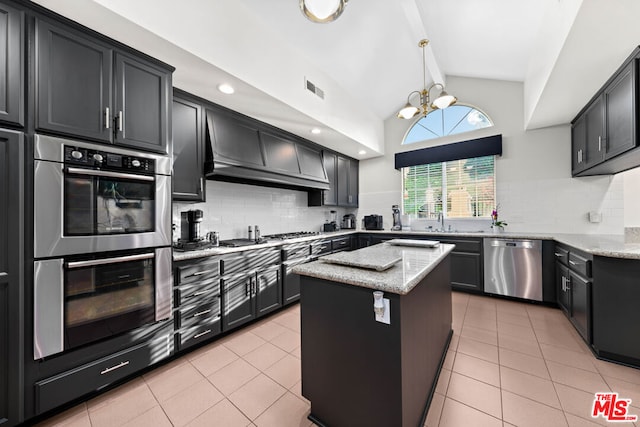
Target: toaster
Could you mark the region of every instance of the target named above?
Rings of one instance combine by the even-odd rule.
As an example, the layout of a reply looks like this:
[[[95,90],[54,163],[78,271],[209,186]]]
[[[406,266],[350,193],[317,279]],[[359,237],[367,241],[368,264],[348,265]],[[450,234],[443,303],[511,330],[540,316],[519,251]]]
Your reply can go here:
[[[364,221],[364,228],[367,230],[383,230],[383,219],[382,215],[366,215],[368,216],[364,216],[363,223]]]

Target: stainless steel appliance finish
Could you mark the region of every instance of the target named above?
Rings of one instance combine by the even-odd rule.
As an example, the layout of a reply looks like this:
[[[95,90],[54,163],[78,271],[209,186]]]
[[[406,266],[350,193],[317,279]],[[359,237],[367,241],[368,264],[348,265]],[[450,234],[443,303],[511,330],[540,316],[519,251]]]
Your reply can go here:
[[[484,238],[484,292],[538,301],[542,301],[542,240],[532,240]]]
[[[36,135],[34,146],[34,258],[41,258],[85,253],[171,245],[171,161],[169,157],[146,153],[135,152],[114,147],[40,135]],[[95,179],[125,180],[133,185],[153,185],[153,211],[147,227],[150,231],[121,233],[116,229],[103,234],[89,232],[70,234],[65,231],[65,214],[70,214],[65,206],[65,177],[69,174]],[[88,150],[103,150],[115,156],[128,156],[153,161],[155,171],[151,173],[125,173],[93,168],[78,167],[65,165],[65,146]],[[96,209],[96,199],[87,196],[83,201],[87,210]],[[117,201],[118,209],[135,209],[130,200]]]
[[[39,359],[65,351],[65,276],[70,269],[77,269],[87,267],[94,267],[142,260],[153,259],[154,275],[153,283],[154,287],[155,321],[171,318],[172,314],[172,250],[169,246],[164,248],[156,248],[151,251],[137,254],[78,261],[67,261],[63,258],[44,260],[35,260],[34,265],[34,360]]]

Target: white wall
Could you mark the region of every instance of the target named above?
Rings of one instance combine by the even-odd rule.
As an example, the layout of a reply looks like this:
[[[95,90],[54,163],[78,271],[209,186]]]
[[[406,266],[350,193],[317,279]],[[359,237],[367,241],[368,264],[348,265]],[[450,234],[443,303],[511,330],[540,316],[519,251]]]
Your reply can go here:
[[[456,95],[461,102],[474,105],[489,115],[494,122],[494,127],[471,133],[444,138],[436,143],[430,142],[418,143],[405,146],[400,145],[405,133],[413,122],[392,117],[385,121],[385,156],[360,162],[360,206],[358,218],[371,213],[379,213],[385,217],[385,229],[391,226],[391,205],[401,203],[401,177],[399,171],[394,169],[394,153],[496,134],[503,134],[503,155],[496,160],[497,201],[500,206],[500,219],[509,223],[507,231],[580,233],[591,234],[624,234],[623,180],[621,175],[600,177],[571,178],[570,163],[570,125],[565,125],[530,131],[524,131],[523,83],[455,77],[447,77],[447,91]],[[587,215],[591,210],[602,213],[602,223],[589,223]],[[488,227],[488,220],[483,224]]]
[[[346,209],[331,207],[307,207],[307,192],[214,181],[206,181],[206,203],[183,203],[175,202],[173,206],[173,222],[178,228],[176,236],[180,237],[180,212],[192,209],[202,209],[204,217],[201,228],[204,234],[209,231],[219,231],[221,239],[246,238],[248,225],[259,225],[262,235],[298,231],[321,231],[326,220],[330,218],[330,210],[336,210],[339,222],[343,215],[347,213]]]

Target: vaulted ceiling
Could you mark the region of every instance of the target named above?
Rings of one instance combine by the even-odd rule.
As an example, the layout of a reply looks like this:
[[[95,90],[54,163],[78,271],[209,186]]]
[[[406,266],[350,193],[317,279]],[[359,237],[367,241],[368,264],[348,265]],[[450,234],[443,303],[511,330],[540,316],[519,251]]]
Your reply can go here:
[[[314,24],[302,17],[297,0],[70,0],[34,0],[44,6],[175,66],[174,85],[197,95],[285,129],[360,159],[379,155],[384,151],[384,121],[405,104],[407,93],[422,88],[422,59],[418,41],[428,37],[427,62],[430,82],[445,82],[448,75],[524,82],[525,124],[529,129],[568,123],[640,41],[640,3],[636,0],[451,0],[350,0],[343,15],[331,24]],[[234,96],[223,95],[215,88],[224,81],[237,87]],[[324,100],[306,90],[305,78],[324,90]],[[309,133],[314,126],[323,130],[319,136]],[[455,94],[462,100],[465,94]]]

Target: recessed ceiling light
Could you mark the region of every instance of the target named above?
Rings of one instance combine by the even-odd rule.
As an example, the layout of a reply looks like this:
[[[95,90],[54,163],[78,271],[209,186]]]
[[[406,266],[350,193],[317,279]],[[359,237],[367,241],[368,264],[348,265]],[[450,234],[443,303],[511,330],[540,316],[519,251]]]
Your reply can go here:
[[[321,129],[317,128],[312,128],[311,131],[312,134],[316,134],[316,135],[321,133]]]
[[[357,153],[360,155],[365,155],[367,152],[365,150],[361,150]]]
[[[224,83],[219,85],[218,86],[218,90],[219,90],[223,93],[228,94],[232,94],[236,91],[235,90],[231,85]]]

